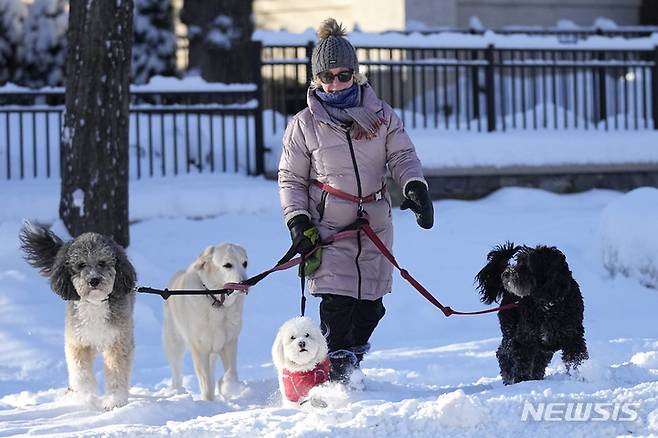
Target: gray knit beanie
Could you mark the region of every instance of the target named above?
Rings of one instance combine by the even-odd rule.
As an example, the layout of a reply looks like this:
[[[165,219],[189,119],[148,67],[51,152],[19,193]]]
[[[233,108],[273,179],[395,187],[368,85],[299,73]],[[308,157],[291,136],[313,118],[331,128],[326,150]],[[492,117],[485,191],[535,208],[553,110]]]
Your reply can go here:
[[[314,48],[312,54],[312,74],[314,78],[319,73],[337,67],[342,67],[351,69],[355,72],[359,72],[359,66],[355,50],[349,41],[345,38],[347,32],[332,18],[328,18],[322,22],[317,32],[319,39]]]

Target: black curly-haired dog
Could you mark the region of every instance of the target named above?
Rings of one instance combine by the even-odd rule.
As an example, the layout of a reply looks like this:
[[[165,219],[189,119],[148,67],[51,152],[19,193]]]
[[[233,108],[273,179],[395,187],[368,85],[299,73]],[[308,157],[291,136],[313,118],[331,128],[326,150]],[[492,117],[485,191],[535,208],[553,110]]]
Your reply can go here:
[[[583,317],[584,305],[579,286],[572,276],[564,254],[555,247],[540,246],[534,247],[518,246],[508,242],[494,248],[487,256],[487,264],[475,277],[483,303],[490,304],[496,301],[503,305],[518,302],[518,306],[498,312],[503,339],[496,353],[503,381],[506,385],[529,380],[542,380],[546,369],[556,351],[562,350],[562,359],[568,371],[577,367],[589,357],[584,336]]]

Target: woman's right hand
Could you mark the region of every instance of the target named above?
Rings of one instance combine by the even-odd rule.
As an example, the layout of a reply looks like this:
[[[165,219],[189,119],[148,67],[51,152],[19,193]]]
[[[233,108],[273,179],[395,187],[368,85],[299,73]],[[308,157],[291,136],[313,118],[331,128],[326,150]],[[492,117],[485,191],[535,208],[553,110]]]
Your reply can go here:
[[[295,251],[303,256],[307,255],[312,250],[316,247],[320,239],[319,230],[314,226],[311,223],[307,215],[302,214],[294,217],[288,221],[287,225],[290,230],[291,238],[293,243],[293,247]]]

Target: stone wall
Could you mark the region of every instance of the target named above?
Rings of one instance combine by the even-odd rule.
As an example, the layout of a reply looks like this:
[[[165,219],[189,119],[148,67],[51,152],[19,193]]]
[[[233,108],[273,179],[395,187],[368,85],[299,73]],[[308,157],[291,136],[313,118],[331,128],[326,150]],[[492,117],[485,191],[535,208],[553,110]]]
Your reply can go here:
[[[483,174],[475,171],[470,174],[437,174],[429,169],[426,173],[432,199],[477,199],[485,196],[503,187],[526,187],[537,188],[556,193],[571,193],[580,192],[596,188],[623,191],[629,191],[635,188],[645,186],[658,187],[658,166],[653,169],[648,168],[627,170],[606,168],[598,170],[590,168],[579,170],[574,168],[561,170],[551,170],[544,173],[540,171],[534,172],[524,172],[520,170],[516,173]],[[394,205],[399,205],[401,193],[399,188],[389,181],[391,195]]]

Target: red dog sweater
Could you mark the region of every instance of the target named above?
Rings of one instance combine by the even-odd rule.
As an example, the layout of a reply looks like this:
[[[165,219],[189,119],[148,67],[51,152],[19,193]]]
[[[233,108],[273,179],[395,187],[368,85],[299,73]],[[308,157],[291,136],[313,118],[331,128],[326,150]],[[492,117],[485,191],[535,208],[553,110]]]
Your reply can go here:
[[[292,402],[297,402],[302,398],[307,396],[311,388],[327,381],[329,377],[329,362],[328,359],[318,364],[311,370],[293,372],[286,369],[282,370],[282,379],[286,398]]]

